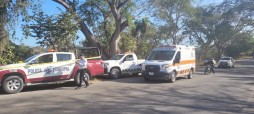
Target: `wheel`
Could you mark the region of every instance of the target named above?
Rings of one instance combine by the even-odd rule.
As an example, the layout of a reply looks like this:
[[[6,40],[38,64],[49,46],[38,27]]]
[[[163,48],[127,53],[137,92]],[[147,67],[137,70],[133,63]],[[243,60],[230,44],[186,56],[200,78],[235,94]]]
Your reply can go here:
[[[117,68],[112,68],[110,71],[110,78],[114,79],[118,79],[121,75],[121,71]]]
[[[75,85],[79,85],[80,81],[80,73],[77,73],[74,78],[74,81]],[[86,73],[84,75],[86,76],[88,80],[90,80],[90,76]],[[83,79],[82,84],[83,86],[85,83]]]
[[[176,73],[174,72],[172,72],[171,77],[169,75],[169,81],[170,83],[174,83],[176,80]]]
[[[192,79],[193,75],[193,73],[192,69],[191,69],[188,76],[187,75],[188,79]]]
[[[144,77],[145,82],[146,81],[150,81],[150,78],[148,78]]]
[[[209,75],[211,72],[210,68],[208,67],[209,68],[205,69],[205,74]]]
[[[92,80],[94,78],[91,74],[89,70],[87,68],[86,72],[89,77],[89,80]]]
[[[24,84],[23,79],[18,76],[10,76],[8,77],[4,80],[3,81],[2,86],[4,91],[9,94],[15,94],[19,92],[23,89]]]

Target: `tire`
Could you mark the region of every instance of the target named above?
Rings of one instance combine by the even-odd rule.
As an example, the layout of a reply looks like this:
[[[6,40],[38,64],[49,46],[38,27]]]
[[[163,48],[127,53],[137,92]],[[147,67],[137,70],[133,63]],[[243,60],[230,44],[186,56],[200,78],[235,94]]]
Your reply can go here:
[[[80,73],[77,73],[74,78],[74,81],[75,85],[79,85],[80,81]],[[89,81],[90,79],[90,75],[89,77],[88,73],[83,74],[88,78]],[[86,84],[84,83],[86,82],[82,81],[82,85]]]
[[[5,92],[9,94],[14,94],[18,93],[22,90],[24,86],[24,82],[22,78],[18,76],[11,76],[7,77],[7,78],[3,80],[2,87],[4,91]]]
[[[188,76],[187,75],[188,79],[192,79],[193,75],[193,70],[191,69],[190,68],[190,72]]]
[[[89,70],[87,68],[86,73],[88,74],[89,78],[89,80],[92,80],[94,78],[91,74]]]
[[[205,74],[209,75],[211,72],[210,68],[208,68],[207,70],[206,68]]]
[[[174,83],[176,80],[176,72],[174,70],[171,75],[171,78],[169,75],[169,83]]]
[[[115,79],[116,79],[120,78],[121,74],[121,71],[117,68],[112,68],[110,71],[110,75],[109,73],[110,77],[110,78]]]

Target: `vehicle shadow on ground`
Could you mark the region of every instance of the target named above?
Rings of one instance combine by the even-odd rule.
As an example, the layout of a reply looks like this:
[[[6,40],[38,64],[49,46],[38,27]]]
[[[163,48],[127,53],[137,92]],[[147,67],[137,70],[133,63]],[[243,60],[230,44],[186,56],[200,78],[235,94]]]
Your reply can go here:
[[[156,84],[167,83],[171,83],[167,80],[152,80],[146,81],[143,77],[142,75],[136,76],[128,75],[124,75],[122,76],[118,79],[113,79],[102,77],[97,77],[97,79],[100,79],[107,82],[108,81],[110,81],[122,83],[127,83],[142,84],[149,84],[147,83],[152,84]],[[177,77],[176,81],[185,80],[189,80],[185,77]],[[197,74],[199,75],[202,73]]]
[[[75,89],[76,85],[72,82],[64,82],[66,83],[52,84],[36,85],[32,86],[24,87],[22,91],[20,92],[31,92],[35,91],[50,90],[64,90],[71,89]],[[0,95],[6,95],[6,94],[2,89],[1,87],[0,91]]]

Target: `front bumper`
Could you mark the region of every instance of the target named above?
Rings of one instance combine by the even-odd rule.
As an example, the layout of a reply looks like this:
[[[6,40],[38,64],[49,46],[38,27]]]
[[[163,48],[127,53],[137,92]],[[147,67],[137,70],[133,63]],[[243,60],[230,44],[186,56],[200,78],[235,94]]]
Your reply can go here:
[[[230,64],[228,63],[221,63],[217,66],[222,67],[230,67]]]
[[[171,79],[172,75],[172,72],[169,73],[165,72],[151,72],[143,71],[142,74],[144,78],[147,78],[157,80],[167,80]]]

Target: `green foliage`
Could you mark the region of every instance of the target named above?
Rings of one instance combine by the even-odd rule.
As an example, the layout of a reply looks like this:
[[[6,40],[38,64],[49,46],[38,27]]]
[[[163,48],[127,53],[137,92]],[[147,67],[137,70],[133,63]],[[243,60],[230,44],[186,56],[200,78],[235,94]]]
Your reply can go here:
[[[0,56],[0,66],[1,64],[5,64],[18,63],[19,61],[23,61],[29,57],[35,54],[34,51],[34,49],[24,45],[25,44],[17,45],[13,44],[15,43],[9,42],[8,45],[5,46],[5,50],[1,52],[3,54],[0,54],[5,56]]]
[[[188,32],[197,43],[200,47],[201,50],[200,57],[206,52],[209,52],[210,49],[215,49],[212,47],[216,47],[216,54],[212,55],[216,58],[219,58],[224,55],[229,55],[236,56],[240,55],[238,54],[243,52],[245,50],[237,49],[238,51],[234,54],[233,54],[227,49],[234,49],[235,42],[239,43],[240,42],[242,43],[241,46],[245,46],[245,47],[240,47],[244,49],[249,48],[248,45],[246,48],[246,42],[242,42],[245,38],[249,38],[244,36],[250,36],[254,29],[253,26],[254,19],[250,16],[253,15],[253,10],[252,5],[248,7],[246,3],[252,3],[248,0],[242,1],[233,0],[233,2],[231,1],[225,1],[222,3],[218,5],[211,5],[207,7],[202,8],[197,8],[197,12],[194,19],[193,17],[188,23]],[[245,7],[239,7],[243,5],[243,3]],[[249,39],[248,42],[250,42]]]
[[[24,26],[24,34],[28,37],[33,37],[37,39],[38,41],[37,43],[44,47],[52,48],[55,49],[59,50],[68,49],[72,47],[73,47],[73,41],[76,39],[77,35],[77,30],[79,29],[79,25],[77,20],[76,19],[76,15],[70,11],[68,12],[62,13],[58,15],[54,16],[50,16],[46,15],[42,12],[34,12],[34,15],[29,18],[34,21],[35,24],[32,24]]]
[[[166,43],[169,42],[173,44],[180,44],[187,36],[185,33],[186,23],[188,19],[190,19],[195,12],[195,10],[191,3],[192,0],[149,0],[149,2],[153,5],[155,10],[154,12],[154,16],[161,21],[160,21],[162,33],[165,34],[165,41]]]
[[[34,49],[28,46],[23,45],[25,44],[18,45],[12,44],[16,47],[15,48],[13,51],[15,56],[16,57],[12,59],[13,61],[18,62],[23,61],[31,56],[35,54]]]
[[[14,63],[13,59],[15,58],[14,54],[15,46],[6,45],[4,48],[5,48],[5,50],[1,52],[0,61],[0,65],[3,64],[5,64]]]
[[[143,58],[143,59],[147,57],[151,50],[155,47],[161,44],[161,34],[158,33],[158,31],[152,23],[146,18],[145,18],[141,20],[137,20],[133,23],[135,24],[135,28],[132,29],[132,37],[134,37],[136,41],[136,49],[133,51],[137,54],[138,58]]]
[[[120,49],[121,50],[123,51],[121,52],[134,52],[134,51],[136,48],[136,43],[135,39],[131,36],[131,34],[126,33],[122,33],[121,35],[122,37],[120,43],[120,47],[119,45]]]
[[[242,54],[251,55],[252,52],[253,54],[254,49],[253,51],[254,47],[254,39],[252,35],[248,34],[241,34],[241,35],[237,40],[233,42],[233,44],[226,48],[225,51],[225,55],[227,56],[231,56],[235,58],[237,58],[241,56]]]
[[[98,39],[96,39],[106,51],[108,55],[113,54],[118,50],[118,44],[121,38],[121,32],[126,32],[125,29],[128,25],[130,28],[134,25],[133,24],[132,18],[133,19],[131,11],[132,10],[134,9],[135,5],[132,1],[126,0],[106,1],[108,0],[88,0],[81,4],[78,8],[78,13],[92,31],[92,34]],[[116,46],[116,49],[111,49]],[[113,42],[117,42],[118,43],[113,43]]]

